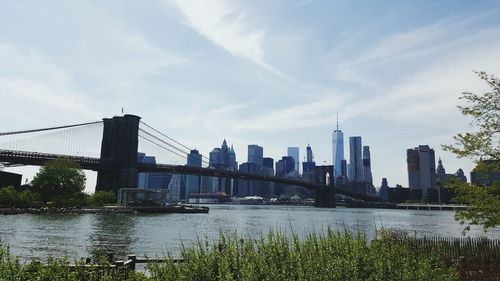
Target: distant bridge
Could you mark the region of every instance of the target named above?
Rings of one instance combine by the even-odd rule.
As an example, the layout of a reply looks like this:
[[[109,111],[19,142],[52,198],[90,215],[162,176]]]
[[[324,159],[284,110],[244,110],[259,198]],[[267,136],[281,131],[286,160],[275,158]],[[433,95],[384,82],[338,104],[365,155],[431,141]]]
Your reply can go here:
[[[318,207],[335,207],[335,193],[366,201],[382,201],[380,198],[356,193],[341,189],[333,189],[333,166],[318,166],[315,172],[315,182],[306,181],[294,178],[258,175],[249,173],[221,169],[165,164],[155,164],[139,163],[137,159],[139,137],[144,138],[148,141],[179,156],[186,157],[180,154],[180,149],[171,143],[157,137],[139,128],[140,117],[132,115],[126,115],[110,118],[106,118],[101,121],[49,128],[0,133],[0,136],[9,136],[77,127],[93,124],[104,123],[100,157],[91,157],[18,150],[14,149],[0,149],[0,162],[6,166],[19,165],[31,165],[40,166],[48,161],[59,158],[66,158],[74,161],[80,165],[82,169],[92,170],[98,172],[96,190],[112,190],[116,192],[120,188],[133,188],[137,187],[138,172],[164,172],[176,174],[193,175],[235,179],[240,180],[252,180],[290,185],[301,186],[316,192],[316,202]],[[169,136],[162,135],[173,141]]]

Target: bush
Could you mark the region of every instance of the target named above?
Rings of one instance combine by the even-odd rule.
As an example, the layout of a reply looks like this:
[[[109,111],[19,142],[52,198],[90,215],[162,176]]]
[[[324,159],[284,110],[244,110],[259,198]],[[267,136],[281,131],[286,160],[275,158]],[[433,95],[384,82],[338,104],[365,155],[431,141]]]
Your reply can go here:
[[[22,208],[33,207],[38,207],[42,205],[41,200],[39,194],[32,192],[28,190],[21,191],[17,191],[11,186],[0,189],[0,207],[18,207]]]
[[[88,197],[88,205],[95,206],[102,206],[106,204],[116,204],[116,197],[113,191],[97,191]]]

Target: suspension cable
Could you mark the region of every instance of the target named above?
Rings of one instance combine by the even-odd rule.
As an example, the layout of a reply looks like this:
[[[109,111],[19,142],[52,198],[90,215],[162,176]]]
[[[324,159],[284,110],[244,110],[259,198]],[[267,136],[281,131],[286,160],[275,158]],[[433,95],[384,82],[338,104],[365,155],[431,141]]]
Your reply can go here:
[[[165,137],[175,143],[190,151],[192,150],[192,149],[185,145],[166,135],[160,131],[154,128],[146,123],[142,121],[139,122],[141,123],[157,133],[158,133],[164,137]],[[202,155],[202,158],[209,160],[209,158],[205,156]]]
[[[99,121],[97,121],[84,123],[69,125],[61,126],[46,128],[29,130],[17,131],[6,132],[0,133],[0,136],[10,135],[21,134],[37,132],[53,130],[62,129],[68,128],[77,127],[95,124],[102,123],[103,121],[101,120]]]

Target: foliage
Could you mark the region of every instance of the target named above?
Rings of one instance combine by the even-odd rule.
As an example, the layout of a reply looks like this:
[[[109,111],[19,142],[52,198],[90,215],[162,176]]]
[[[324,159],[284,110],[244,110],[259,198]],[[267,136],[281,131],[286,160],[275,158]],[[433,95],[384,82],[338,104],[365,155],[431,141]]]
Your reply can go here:
[[[17,207],[21,208],[32,207],[37,207],[41,206],[41,200],[39,194],[31,192],[30,190],[18,191],[11,186],[0,189],[0,207]]]
[[[347,232],[336,232],[329,229],[323,236],[312,232],[302,240],[294,233],[290,239],[283,234],[272,232],[258,240],[240,237],[235,233],[228,235],[221,233],[218,242],[210,243],[199,241],[195,247],[191,248],[183,247],[181,255],[185,262],[178,264],[170,260],[160,264],[153,264],[148,267],[154,280],[456,280],[457,276],[455,268],[444,266],[436,256],[423,256],[405,245],[397,244],[383,238],[378,239],[370,243],[364,235]]]
[[[43,200],[48,201],[60,202],[69,201],[76,196],[81,195],[84,189],[86,178],[83,172],[76,163],[68,159],[56,159],[46,163],[35,176],[32,181],[33,189],[40,194]]]
[[[454,199],[459,203],[467,204],[467,209],[458,211],[455,215],[455,219],[460,221],[462,225],[466,224],[481,225],[486,229],[500,225],[500,182],[493,183],[489,186],[480,186],[458,181],[450,181],[446,183],[446,188],[450,188],[458,195]],[[464,233],[470,229],[470,226],[465,226]]]
[[[88,204],[88,205],[95,206],[102,206],[106,204],[115,204],[116,202],[116,197],[113,191],[97,191],[89,196],[87,200]]]
[[[476,72],[480,79],[484,80],[492,90],[483,94],[476,94],[469,92],[464,92],[460,98],[465,101],[465,105],[458,107],[465,116],[472,117],[471,126],[475,128],[475,132],[469,132],[461,134],[457,134],[454,138],[456,142],[454,145],[443,145],[444,149],[456,154],[459,158],[466,157],[476,160],[476,166],[474,170],[477,174],[500,173],[500,79],[482,72]],[[457,212],[455,218],[463,224],[467,222],[476,225],[481,225],[486,229],[500,225],[500,182],[493,182],[487,187],[474,185],[452,180],[446,186],[451,189],[458,195],[456,199],[458,202],[467,204],[467,208]],[[465,231],[471,228],[467,226]]]
[[[9,254],[9,250],[0,248],[0,280],[163,280],[348,280],[458,280],[457,269],[452,265],[446,265],[433,253],[422,254],[405,243],[396,243],[386,235],[382,235],[370,243],[365,235],[347,231],[338,233],[329,228],[325,234],[310,233],[301,239],[294,234],[289,238],[283,234],[270,231],[268,235],[259,239],[243,238],[236,233],[228,234],[221,233],[218,241],[211,242],[199,240],[193,247],[182,247],[183,263],[177,263],[170,259],[161,263],[152,263],[147,266],[152,277],[147,277],[139,273],[129,273],[128,279],[116,272],[104,271],[103,276],[99,279],[95,269],[79,267],[74,271],[68,269],[68,262],[65,258],[61,260],[49,259],[47,266],[36,262],[23,264]]]
[[[454,153],[459,157],[479,158],[495,160],[500,160],[500,80],[494,76],[486,74],[485,72],[476,72],[480,79],[484,80],[490,87],[491,91],[481,95],[465,91],[459,99],[464,100],[466,104],[458,107],[461,111],[463,115],[474,118],[470,125],[476,128],[477,132],[469,132],[461,134],[457,134],[454,138],[456,142],[455,145],[444,145],[443,148]]]

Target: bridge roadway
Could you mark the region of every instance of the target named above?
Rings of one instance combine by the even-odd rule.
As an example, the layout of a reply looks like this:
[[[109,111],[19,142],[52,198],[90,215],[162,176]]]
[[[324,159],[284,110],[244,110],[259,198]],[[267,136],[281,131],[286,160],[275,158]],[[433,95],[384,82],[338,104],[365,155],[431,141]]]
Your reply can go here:
[[[328,187],[324,185],[298,179],[282,177],[257,175],[236,171],[231,171],[212,168],[194,167],[178,165],[160,164],[154,164],[138,163],[136,166],[139,172],[164,172],[176,174],[194,175],[236,179],[243,180],[258,180],[291,185],[300,186],[313,190],[324,190]],[[81,168],[87,170],[99,171],[106,169],[101,164],[100,158],[43,153],[24,151],[0,150],[0,162],[6,166],[25,165],[41,166],[48,161],[60,158],[64,158],[72,160],[79,164]],[[343,189],[335,189],[336,194],[347,196],[356,199],[372,202],[379,202],[383,201],[381,198],[367,195],[363,195]]]

